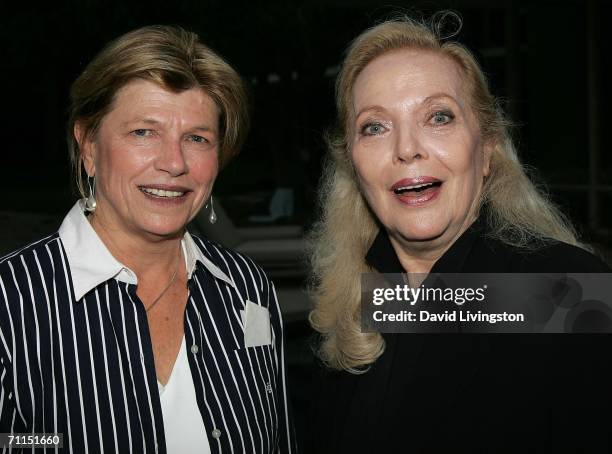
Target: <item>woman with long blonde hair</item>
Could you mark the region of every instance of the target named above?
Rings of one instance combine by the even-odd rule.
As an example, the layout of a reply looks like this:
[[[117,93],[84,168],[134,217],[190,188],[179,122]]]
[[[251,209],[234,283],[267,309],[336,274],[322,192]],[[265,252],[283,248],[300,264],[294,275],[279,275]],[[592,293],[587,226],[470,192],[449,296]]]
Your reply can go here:
[[[429,25],[406,18],[384,22],[358,35],[348,50],[335,86],[339,125],[330,136],[328,161],[320,190],[321,216],[311,235],[312,286],[315,305],[309,320],[322,339],[317,351],[326,369],[317,388],[313,452],[435,452],[471,450],[523,452],[537,446],[544,448],[582,446],[591,417],[579,421],[567,418],[579,411],[591,416],[595,406],[588,391],[605,389],[599,380],[610,374],[606,366],[604,374],[587,350],[586,338],[534,336],[421,335],[363,332],[361,324],[361,277],[363,273],[472,273],[607,272],[611,270],[579,241],[570,222],[531,181],[520,162],[508,131],[508,124],[474,56],[463,46],[439,37],[439,24]],[[599,443],[604,435],[594,431],[588,443]]]

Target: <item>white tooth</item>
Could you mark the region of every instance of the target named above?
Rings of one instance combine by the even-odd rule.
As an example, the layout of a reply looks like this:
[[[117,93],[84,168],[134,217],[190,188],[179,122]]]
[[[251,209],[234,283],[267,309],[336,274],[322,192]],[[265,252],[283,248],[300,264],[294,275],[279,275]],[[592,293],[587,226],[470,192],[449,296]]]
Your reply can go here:
[[[183,195],[183,192],[173,191],[168,191],[159,189],[151,188],[143,188],[144,191],[150,194],[155,195],[161,197],[178,197]]]
[[[411,186],[404,187],[398,188],[398,191],[413,189],[415,189],[427,186],[433,185],[435,183],[425,183],[423,184],[419,184]]]

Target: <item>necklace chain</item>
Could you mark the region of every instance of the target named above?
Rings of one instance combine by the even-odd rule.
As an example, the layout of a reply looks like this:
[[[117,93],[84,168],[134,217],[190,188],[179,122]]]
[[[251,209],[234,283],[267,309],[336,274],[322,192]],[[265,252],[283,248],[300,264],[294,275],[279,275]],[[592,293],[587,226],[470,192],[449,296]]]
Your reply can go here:
[[[173,283],[175,279],[179,269],[180,265],[180,249],[179,252],[179,263],[176,268],[173,274],[165,288],[161,292],[149,306],[149,307],[144,309],[148,313],[160,300],[165,293],[166,293]],[[97,219],[94,212],[92,212],[89,219],[90,223],[95,230],[93,223],[94,219]],[[103,224],[99,224],[102,229],[107,233],[105,226]],[[112,244],[112,237],[110,234],[108,237]],[[95,223],[98,224],[98,222]]]
[[[174,272],[169,282],[166,286],[153,302],[147,309],[146,307],[146,312],[149,312],[160,300],[170,287],[174,281],[176,277],[178,271],[178,267],[177,267]]]

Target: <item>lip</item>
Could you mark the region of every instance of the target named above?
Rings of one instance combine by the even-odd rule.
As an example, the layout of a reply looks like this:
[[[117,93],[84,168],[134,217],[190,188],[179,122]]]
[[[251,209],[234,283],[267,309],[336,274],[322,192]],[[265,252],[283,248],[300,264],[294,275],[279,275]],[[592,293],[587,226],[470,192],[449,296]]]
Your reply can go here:
[[[398,181],[391,186],[390,190],[394,198],[404,205],[418,207],[426,204],[436,199],[439,195],[444,182],[437,178],[430,176],[419,176],[414,178],[406,178]],[[408,192],[401,194],[396,194],[395,190],[405,187],[423,184],[429,184],[432,183],[440,183],[440,186],[429,188],[424,193],[413,192]]]
[[[391,186],[390,190],[393,191],[400,188],[408,186],[412,186],[420,184],[426,184],[440,182],[442,183],[442,180],[436,178],[431,176],[420,176],[413,178],[406,178],[398,181]]]

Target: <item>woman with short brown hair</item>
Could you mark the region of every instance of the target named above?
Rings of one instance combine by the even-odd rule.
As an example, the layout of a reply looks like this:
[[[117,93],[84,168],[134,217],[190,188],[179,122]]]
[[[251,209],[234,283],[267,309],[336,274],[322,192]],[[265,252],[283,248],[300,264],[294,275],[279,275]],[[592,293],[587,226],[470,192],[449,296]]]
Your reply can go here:
[[[65,218],[58,232],[0,259],[0,357],[2,365],[0,399],[0,432],[62,434],[66,452],[157,452],[161,453],[210,452],[293,452],[295,443],[287,399],[281,313],[273,286],[261,268],[246,257],[205,239],[189,235],[186,226],[207,202],[210,221],[215,221],[211,191],[218,172],[239,150],[247,132],[248,120],[245,86],[232,66],[203,44],[195,34],[176,27],[147,26],[115,39],[90,63],[72,86],[69,138],[71,156],[81,197]]]

